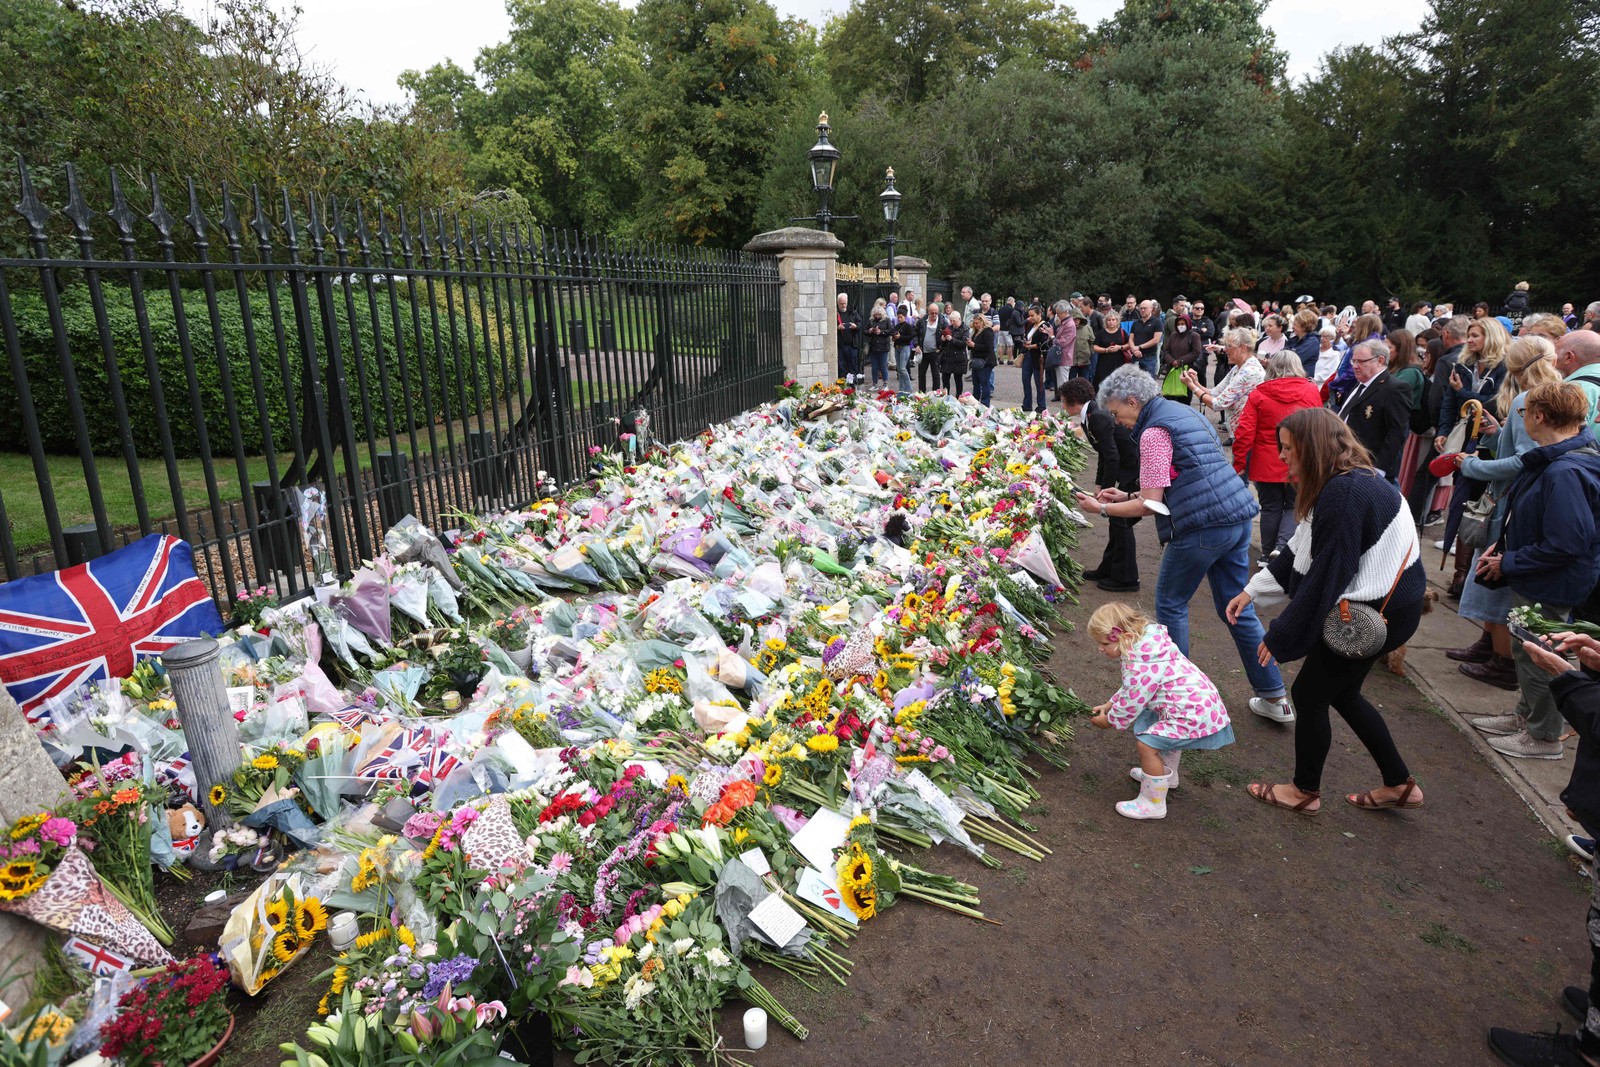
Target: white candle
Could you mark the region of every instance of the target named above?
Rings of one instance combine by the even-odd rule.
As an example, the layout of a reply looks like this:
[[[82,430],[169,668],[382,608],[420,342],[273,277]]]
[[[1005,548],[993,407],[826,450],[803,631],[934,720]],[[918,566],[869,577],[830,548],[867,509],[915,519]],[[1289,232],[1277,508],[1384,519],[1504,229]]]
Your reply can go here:
[[[216,903],[225,900],[227,896],[226,890],[218,889],[207,894],[204,898],[204,903],[209,904]]]
[[[329,924],[329,936],[334,948],[339,951],[347,949],[355,941],[359,931],[357,917],[353,912],[346,911],[337,913],[333,916]]]
[[[743,1017],[746,1047],[752,1050],[761,1049],[767,1042],[767,1013],[761,1008],[755,1007],[747,1010]]]

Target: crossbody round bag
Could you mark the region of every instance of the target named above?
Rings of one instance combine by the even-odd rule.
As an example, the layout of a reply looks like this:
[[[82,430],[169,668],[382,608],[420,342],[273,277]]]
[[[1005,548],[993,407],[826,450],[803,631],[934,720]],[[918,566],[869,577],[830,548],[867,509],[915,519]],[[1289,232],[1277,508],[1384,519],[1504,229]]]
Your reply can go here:
[[[1379,608],[1341,598],[1325,617],[1323,628],[1323,639],[1330,649],[1342,657],[1356,660],[1374,657],[1382,650],[1387,640],[1387,621],[1384,613],[1409,562],[1408,558],[1402,562],[1389,591]]]

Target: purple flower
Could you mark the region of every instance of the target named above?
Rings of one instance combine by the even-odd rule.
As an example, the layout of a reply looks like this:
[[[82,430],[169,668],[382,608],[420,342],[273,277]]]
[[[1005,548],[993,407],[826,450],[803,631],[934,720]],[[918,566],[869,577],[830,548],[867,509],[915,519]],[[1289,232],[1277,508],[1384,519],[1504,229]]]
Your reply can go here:
[[[452,958],[429,964],[427,968],[428,977],[423,989],[422,995],[425,1000],[432,1000],[438,997],[446,985],[458,986],[468,980],[478,965],[478,959],[469,955],[463,954]]]

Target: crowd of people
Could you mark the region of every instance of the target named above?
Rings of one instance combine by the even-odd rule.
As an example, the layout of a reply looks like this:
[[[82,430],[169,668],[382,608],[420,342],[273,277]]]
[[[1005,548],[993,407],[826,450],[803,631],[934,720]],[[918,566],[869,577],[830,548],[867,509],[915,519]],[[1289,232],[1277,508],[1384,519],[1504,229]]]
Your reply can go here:
[[[1415,635],[1425,608],[1424,532],[1444,525],[1434,547],[1458,563],[1448,594],[1482,631],[1474,644],[1447,652],[1465,676],[1517,694],[1505,712],[1468,719],[1494,749],[1512,759],[1563,760],[1569,725],[1579,740],[1571,781],[1561,797],[1588,837],[1569,835],[1568,847],[1594,865],[1600,801],[1600,641],[1572,630],[1541,639],[1517,624],[1518,612],[1532,608],[1548,620],[1600,622],[1600,301],[1578,317],[1531,312],[1525,283],[1514,288],[1497,316],[1486,302],[1459,316],[1447,304],[1336,309],[1302,298],[1292,310],[1233,301],[1219,320],[1208,320],[1180,297],[1165,314],[1131,297],[1118,311],[1103,297],[1086,317],[1090,356],[1060,382],[1059,402],[1096,451],[1095,491],[1079,493],[1079,507],[1110,519],[1104,557],[1084,575],[1112,593],[1140,590],[1133,527],[1152,517],[1163,547],[1151,616],[1123,601],[1103,605],[1089,620],[1088,632],[1104,654],[1122,661],[1122,687],[1093,714],[1092,725],[1135,733],[1139,796],[1116,807],[1128,819],[1163,819],[1184,748],[1216,748],[1234,741],[1229,715],[1203,667],[1190,660],[1189,601],[1204,580],[1255,694],[1248,706],[1258,717],[1294,727],[1294,768],[1289,780],[1251,783],[1248,793],[1268,805],[1307,817],[1322,810],[1322,771],[1332,744],[1331,712],[1337,712],[1373,758],[1381,784],[1344,796],[1358,810],[1422,809],[1425,794],[1363,686],[1372,667]],[[1521,1065],[1600,1064],[1600,966],[1600,868],[1593,868],[1597,890],[1587,918],[1594,959],[1590,988],[1567,987],[1562,1000],[1582,1024],[1576,1033],[1532,1034],[1494,1027],[1489,1043],[1505,1062]],[[1300,667],[1287,691],[1278,664],[1297,661]],[[1283,606],[1265,627],[1254,609],[1279,603]]]

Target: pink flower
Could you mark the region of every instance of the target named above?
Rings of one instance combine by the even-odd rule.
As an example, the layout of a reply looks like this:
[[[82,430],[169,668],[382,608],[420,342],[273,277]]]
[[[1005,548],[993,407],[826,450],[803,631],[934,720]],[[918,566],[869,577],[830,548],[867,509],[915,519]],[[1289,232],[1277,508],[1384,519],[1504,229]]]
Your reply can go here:
[[[507,1013],[504,1004],[498,1000],[477,1004],[475,1010],[477,1023],[480,1027],[498,1017],[505,1017]]]
[[[555,873],[565,873],[571,870],[574,858],[566,851],[561,851],[553,855],[549,862],[549,869]]]

